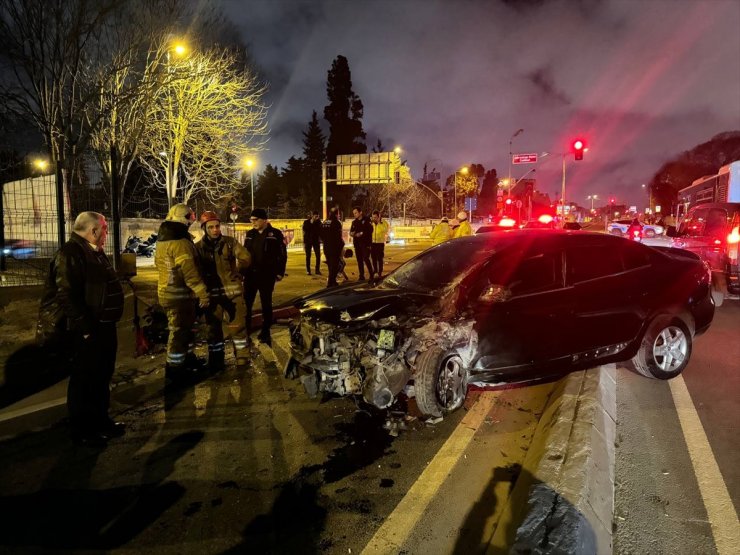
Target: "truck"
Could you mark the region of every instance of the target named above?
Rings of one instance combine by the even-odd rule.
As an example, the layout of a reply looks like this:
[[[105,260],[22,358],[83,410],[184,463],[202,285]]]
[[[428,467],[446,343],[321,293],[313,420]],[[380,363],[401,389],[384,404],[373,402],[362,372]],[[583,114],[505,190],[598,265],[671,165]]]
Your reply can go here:
[[[679,191],[678,234],[672,240],[672,246],[693,251],[709,263],[713,272],[713,285],[717,291],[735,296],[740,295],[740,268],[738,264],[738,247],[740,243],[740,159],[721,167],[717,174],[702,177],[694,181],[691,185]]]

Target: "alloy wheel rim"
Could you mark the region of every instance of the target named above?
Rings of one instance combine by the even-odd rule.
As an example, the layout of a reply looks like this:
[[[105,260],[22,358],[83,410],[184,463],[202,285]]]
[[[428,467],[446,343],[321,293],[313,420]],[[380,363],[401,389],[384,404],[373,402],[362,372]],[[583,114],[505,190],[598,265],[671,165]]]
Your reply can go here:
[[[656,364],[661,371],[666,372],[673,372],[683,364],[686,359],[688,351],[688,340],[683,330],[676,326],[670,326],[663,329],[656,338],[653,345],[653,357]]]
[[[461,358],[457,355],[453,355],[445,359],[440,370],[437,382],[437,398],[442,408],[446,410],[453,410],[462,404],[465,396],[465,370]]]

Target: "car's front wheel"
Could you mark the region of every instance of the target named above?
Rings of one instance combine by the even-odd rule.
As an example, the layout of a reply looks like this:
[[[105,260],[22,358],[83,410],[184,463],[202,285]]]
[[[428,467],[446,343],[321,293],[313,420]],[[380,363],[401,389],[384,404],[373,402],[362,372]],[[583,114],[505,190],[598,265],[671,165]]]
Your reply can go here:
[[[621,237],[623,235],[620,229],[618,228],[613,228],[610,230],[610,234]]]
[[[423,414],[431,416],[440,416],[458,409],[464,402],[467,390],[467,371],[459,354],[452,352],[447,352],[438,347],[432,347],[420,355],[417,361],[414,387],[417,406]]]
[[[648,238],[653,238],[656,236],[656,232],[652,229],[649,229],[645,230],[645,236]]]
[[[642,375],[650,378],[669,379],[679,375],[688,364],[692,350],[692,341],[691,334],[685,324],[679,320],[665,316],[656,318],[649,326],[643,338],[639,351],[632,360],[635,369]]]

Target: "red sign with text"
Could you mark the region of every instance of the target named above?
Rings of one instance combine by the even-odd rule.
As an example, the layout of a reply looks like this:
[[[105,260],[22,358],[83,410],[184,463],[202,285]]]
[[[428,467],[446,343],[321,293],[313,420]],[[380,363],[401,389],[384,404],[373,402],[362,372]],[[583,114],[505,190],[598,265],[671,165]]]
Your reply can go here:
[[[529,153],[527,154],[513,154],[513,164],[518,164],[537,163],[537,153]]]

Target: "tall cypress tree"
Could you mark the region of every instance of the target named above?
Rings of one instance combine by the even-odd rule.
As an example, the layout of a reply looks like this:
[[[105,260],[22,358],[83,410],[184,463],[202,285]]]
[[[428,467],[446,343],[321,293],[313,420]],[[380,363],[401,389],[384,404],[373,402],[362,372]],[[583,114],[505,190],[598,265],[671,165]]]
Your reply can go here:
[[[307,130],[303,132],[303,170],[305,177],[305,186],[302,190],[306,205],[310,208],[319,206],[319,200],[321,196],[322,184],[322,164],[325,160],[325,138],[319,124],[316,111],[313,111],[311,120],[308,124]]]
[[[324,116],[329,124],[330,132],[326,150],[326,158],[328,163],[334,163],[338,154],[349,154],[364,153],[368,150],[364,142],[366,135],[362,127],[363,107],[362,102],[352,89],[351,74],[346,57],[339,55],[333,62],[328,74],[327,85],[327,92],[329,103],[324,110]],[[352,197],[352,187],[332,185],[329,189],[335,203],[339,203],[345,213],[349,213],[349,207]]]

